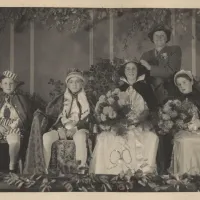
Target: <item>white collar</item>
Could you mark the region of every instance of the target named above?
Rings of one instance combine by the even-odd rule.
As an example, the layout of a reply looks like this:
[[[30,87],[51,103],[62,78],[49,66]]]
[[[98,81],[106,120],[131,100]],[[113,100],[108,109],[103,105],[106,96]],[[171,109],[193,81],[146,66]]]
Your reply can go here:
[[[135,83],[139,81],[141,81],[145,79],[145,74],[144,74],[140,76],[139,76],[136,81]],[[120,77],[120,80],[126,82],[128,85],[129,83],[126,78],[122,77]]]

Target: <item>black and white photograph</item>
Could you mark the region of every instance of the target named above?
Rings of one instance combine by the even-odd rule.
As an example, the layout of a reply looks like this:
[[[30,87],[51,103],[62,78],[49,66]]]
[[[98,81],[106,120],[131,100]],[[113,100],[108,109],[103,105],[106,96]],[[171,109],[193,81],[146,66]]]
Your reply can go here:
[[[105,8],[61,7],[0,7],[0,192],[157,192],[200,192],[200,8]]]

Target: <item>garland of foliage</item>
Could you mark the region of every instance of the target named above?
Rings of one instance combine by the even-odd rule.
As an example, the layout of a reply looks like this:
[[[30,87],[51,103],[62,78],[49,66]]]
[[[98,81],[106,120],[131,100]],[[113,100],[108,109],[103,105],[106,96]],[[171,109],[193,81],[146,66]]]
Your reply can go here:
[[[92,9],[84,8],[53,8],[23,7],[17,8],[0,8],[0,30],[3,30],[9,22],[14,22],[15,26],[15,31],[20,32],[24,30],[24,28],[28,27],[30,21],[34,21],[42,24],[49,29],[51,28],[55,28],[59,31],[70,31],[74,33],[81,29],[89,31],[91,27],[94,27],[102,21],[110,18],[110,12],[114,18],[118,18],[124,16],[123,20],[127,21],[131,21],[130,27],[127,31],[127,37],[124,42],[126,47],[128,38],[132,37],[133,34],[138,31],[148,32],[154,25],[159,24],[164,24],[171,27],[171,18],[173,9],[140,9],[136,8],[128,9],[110,9],[106,8]],[[187,19],[191,18],[192,14],[192,9],[174,9],[175,19],[176,25],[180,24],[186,32],[187,30]],[[198,34],[199,30],[200,9],[195,9],[197,20],[196,33],[197,31],[197,38],[200,39]]]
[[[200,175],[190,175],[186,174],[179,176],[172,175],[172,174],[160,176],[154,173],[145,175],[140,169],[133,174],[130,170],[126,174],[122,173],[118,175],[101,175],[87,174],[83,175],[75,174],[67,174],[62,177],[52,177],[45,175],[36,175],[34,174],[30,176],[28,175],[6,174],[1,174],[1,180],[5,182],[6,184],[15,186],[16,190],[23,191],[52,192],[58,191],[67,192],[196,192],[200,190]]]

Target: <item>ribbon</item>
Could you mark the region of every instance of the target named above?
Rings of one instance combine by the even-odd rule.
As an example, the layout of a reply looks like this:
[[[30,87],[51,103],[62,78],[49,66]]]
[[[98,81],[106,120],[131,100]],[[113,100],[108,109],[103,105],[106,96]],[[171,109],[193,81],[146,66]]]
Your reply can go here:
[[[124,145],[120,143],[118,144],[120,144],[125,148],[121,151],[120,151],[116,149],[114,149],[110,154],[110,158],[109,160],[110,162],[113,166],[107,169],[111,169],[117,167],[120,163],[120,165],[125,164],[126,167],[130,169],[130,167],[126,166],[132,162],[132,159],[131,154],[129,148],[128,148]],[[115,162],[113,159],[113,157],[112,159],[114,153],[117,153],[118,154],[118,158]],[[127,151],[130,159],[128,162],[126,159],[124,156],[124,155]]]

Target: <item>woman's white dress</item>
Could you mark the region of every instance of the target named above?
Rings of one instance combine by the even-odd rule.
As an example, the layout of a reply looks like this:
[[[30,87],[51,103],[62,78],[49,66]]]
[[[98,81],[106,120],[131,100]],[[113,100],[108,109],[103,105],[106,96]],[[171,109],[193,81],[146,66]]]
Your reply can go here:
[[[101,174],[112,174],[116,175],[122,172],[126,172],[128,170],[136,170],[141,169],[144,173],[148,173],[153,172],[156,168],[156,157],[158,146],[159,139],[157,135],[151,130],[152,126],[147,120],[136,127],[134,126],[129,127],[129,130],[126,137],[118,136],[114,132],[110,131],[111,132],[105,131],[97,136],[97,142],[95,147],[90,165],[90,173]],[[131,100],[132,108],[138,114],[148,109],[147,105],[141,95],[135,91],[131,85],[126,91],[130,96]]]
[[[177,133],[176,134],[174,138],[174,143],[172,160],[170,169],[171,173],[181,175],[185,173],[192,174],[190,175],[200,174],[200,130],[194,131],[192,132],[188,131],[182,130]],[[193,120],[199,119],[197,107],[194,108],[194,113]]]

